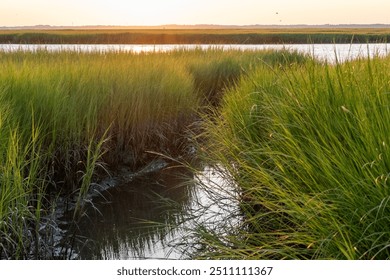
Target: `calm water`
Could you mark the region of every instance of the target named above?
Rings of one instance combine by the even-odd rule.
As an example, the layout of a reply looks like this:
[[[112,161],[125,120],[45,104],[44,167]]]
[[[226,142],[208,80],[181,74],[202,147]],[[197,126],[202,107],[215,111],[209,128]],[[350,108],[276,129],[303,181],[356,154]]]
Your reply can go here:
[[[60,246],[72,251],[66,252],[71,258],[92,259],[117,259],[170,258],[177,259],[182,256],[172,246],[173,242],[179,238],[177,225],[181,222],[183,215],[190,206],[195,194],[192,186],[184,183],[184,176],[192,176],[181,168],[180,170],[164,170],[136,178],[127,184],[120,184],[101,193],[101,195],[93,199],[91,204],[86,207],[85,212],[76,224],[67,223],[71,218],[72,212],[68,213],[71,217],[64,216],[65,225],[62,229],[69,233],[64,238]],[[68,244],[72,244],[71,249]]]
[[[238,228],[241,220],[239,208],[234,198],[235,192],[213,169],[207,167],[195,173],[182,167],[164,169],[134,179],[126,184],[120,184],[105,191],[91,200],[81,218],[75,223],[71,223],[73,211],[70,211],[60,218],[59,222],[61,226],[59,240],[54,255],[59,258],[82,259],[180,259],[188,258],[189,254],[198,249],[196,239],[193,234],[198,226],[205,227],[215,232],[222,231],[227,228]]]
[[[88,44],[82,45],[74,45],[70,44],[64,45],[60,45],[16,44],[0,44],[0,50],[9,51],[23,50],[34,51],[40,49],[45,49],[51,51],[55,51],[72,50],[84,52],[99,51],[125,51],[138,53],[143,52],[163,52],[178,49],[187,49],[202,48],[202,49],[215,48],[249,50],[276,49],[284,49],[295,50],[312,55],[316,58],[322,60],[326,60],[329,62],[336,62],[336,56],[339,61],[343,61],[347,59],[353,59],[359,57],[364,57],[376,55],[388,55],[390,48],[390,44],[304,44],[282,45],[99,45]]]

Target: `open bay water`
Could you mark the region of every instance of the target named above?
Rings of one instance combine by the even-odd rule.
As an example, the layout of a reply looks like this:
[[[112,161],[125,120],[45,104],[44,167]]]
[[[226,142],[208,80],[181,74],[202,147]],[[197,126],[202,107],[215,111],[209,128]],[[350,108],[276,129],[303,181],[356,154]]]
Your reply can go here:
[[[340,62],[363,57],[384,56],[389,54],[390,44],[384,43],[379,43],[375,44],[372,43],[368,44],[285,44],[245,45],[241,44],[225,45],[199,44],[189,45],[167,44],[146,45],[128,44],[0,44],[0,50],[8,52],[19,51],[36,51],[41,49],[58,52],[63,51],[96,52],[119,51],[138,53],[147,52],[165,52],[177,49],[201,49],[218,48],[228,50],[232,49],[237,50],[279,50],[286,49],[308,54],[319,60],[331,63]]]

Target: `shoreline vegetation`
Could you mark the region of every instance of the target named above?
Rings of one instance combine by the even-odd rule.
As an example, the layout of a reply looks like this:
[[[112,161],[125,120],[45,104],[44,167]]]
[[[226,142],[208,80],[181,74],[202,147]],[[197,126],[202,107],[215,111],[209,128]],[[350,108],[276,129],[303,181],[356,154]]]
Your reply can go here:
[[[389,155],[390,127],[390,78],[389,74],[390,58],[370,57],[333,65],[322,64],[311,61],[277,68],[264,64],[241,80],[237,87],[226,90],[218,115],[206,123],[206,136],[208,143],[204,158],[224,168],[218,168],[220,177],[238,187],[240,205],[245,218],[241,227],[225,228],[230,234],[221,235],[206,231],[199,232],[205,251],[200,254],[200,258],[250,259],[390,259],[390,188],[389,181],[390,159]]]
[[[196,155],[187,152],[195,145],[198,157],[208,165],[221,166],[216,172],[235,187],[243,223],[237,228],[222,228],[212,233],[200,225],[188,240],[198,240],[200,244],[189,244],[198,249],[192,258],[217,259],[390,259],[390,190],[389,186],[390,154],[388,150],[390,139],[390,58],[369,57],[329,65],[296,52],[267,50],[255,51],[221,50],[211,49],[179,50],[161,53],[142,53],[104,52],[79,53],[72,51],[0,52],[0,259],[35,259],[50,258],[50,231],[53,227],[47,219],[55,210],[56,200],[60,196],[75,195],[74,220],[82,214],[83,201],[92,186],[109,173],[122,166],[135,172],[162,156],[185,162]]]
[[[343,43],[347,44],[354,43],[386,43],[390,41],[390,28],[277,28],[247,29],[237,28],[235,29],[40,29],[6,29],[0,30],[0,43],[7,44],[336,44]]]

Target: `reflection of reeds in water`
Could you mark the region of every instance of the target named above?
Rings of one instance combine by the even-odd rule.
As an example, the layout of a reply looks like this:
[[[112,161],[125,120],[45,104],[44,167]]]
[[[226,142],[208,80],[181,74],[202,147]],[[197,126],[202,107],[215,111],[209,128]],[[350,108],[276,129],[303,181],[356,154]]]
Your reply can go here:
[[[203,167],[198,167],[193,170],[194,175],[192,182],[194,189],[193,199],[190,206],[184,214],[181,221],[180,228],[180,236],[175,244],[177,250],[183,258],[202,258],[205,253],[207,259],[213,258],[214,252],[217,259],[224,258],[216,252],[216,248],[234,246],[231,241],[232,237],[239,236],[240,232],[243,227],[243,217],[239,207],[237,188],[235,182],[231,180],[227,170],[222,166],[217,164],[215,165],[207,165]]]
[[[76,232],[72,232],[64,241],[76,238],[73,250],[79,254],[77,258],[88,259],[102,259],[155,258],[177,258],[178,256],[171,252],[170,243],[176,238],[175,230],[180,222],[182,213],[192,200],[191,186],[187,185],[189,174],[187,170],[174,168],[169,168],[144,177],[137,178],[128,184],[119,186],[102,193],[102,197],[93,200],[93,207],[87,207],[83,216],[76,226]]]

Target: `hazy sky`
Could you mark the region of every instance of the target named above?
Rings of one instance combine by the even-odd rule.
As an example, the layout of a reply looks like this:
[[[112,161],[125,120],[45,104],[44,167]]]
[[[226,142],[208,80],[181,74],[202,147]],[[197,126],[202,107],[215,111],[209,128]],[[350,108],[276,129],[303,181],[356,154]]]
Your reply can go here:
[[[52,25],[149,25],[172,24],[235,24],[239,25],[258,24],[347,24],[360,23],[364,24],[379,23],[390,24],[390,0],[0,0],[0,26],[13,26],[47,24]]]

